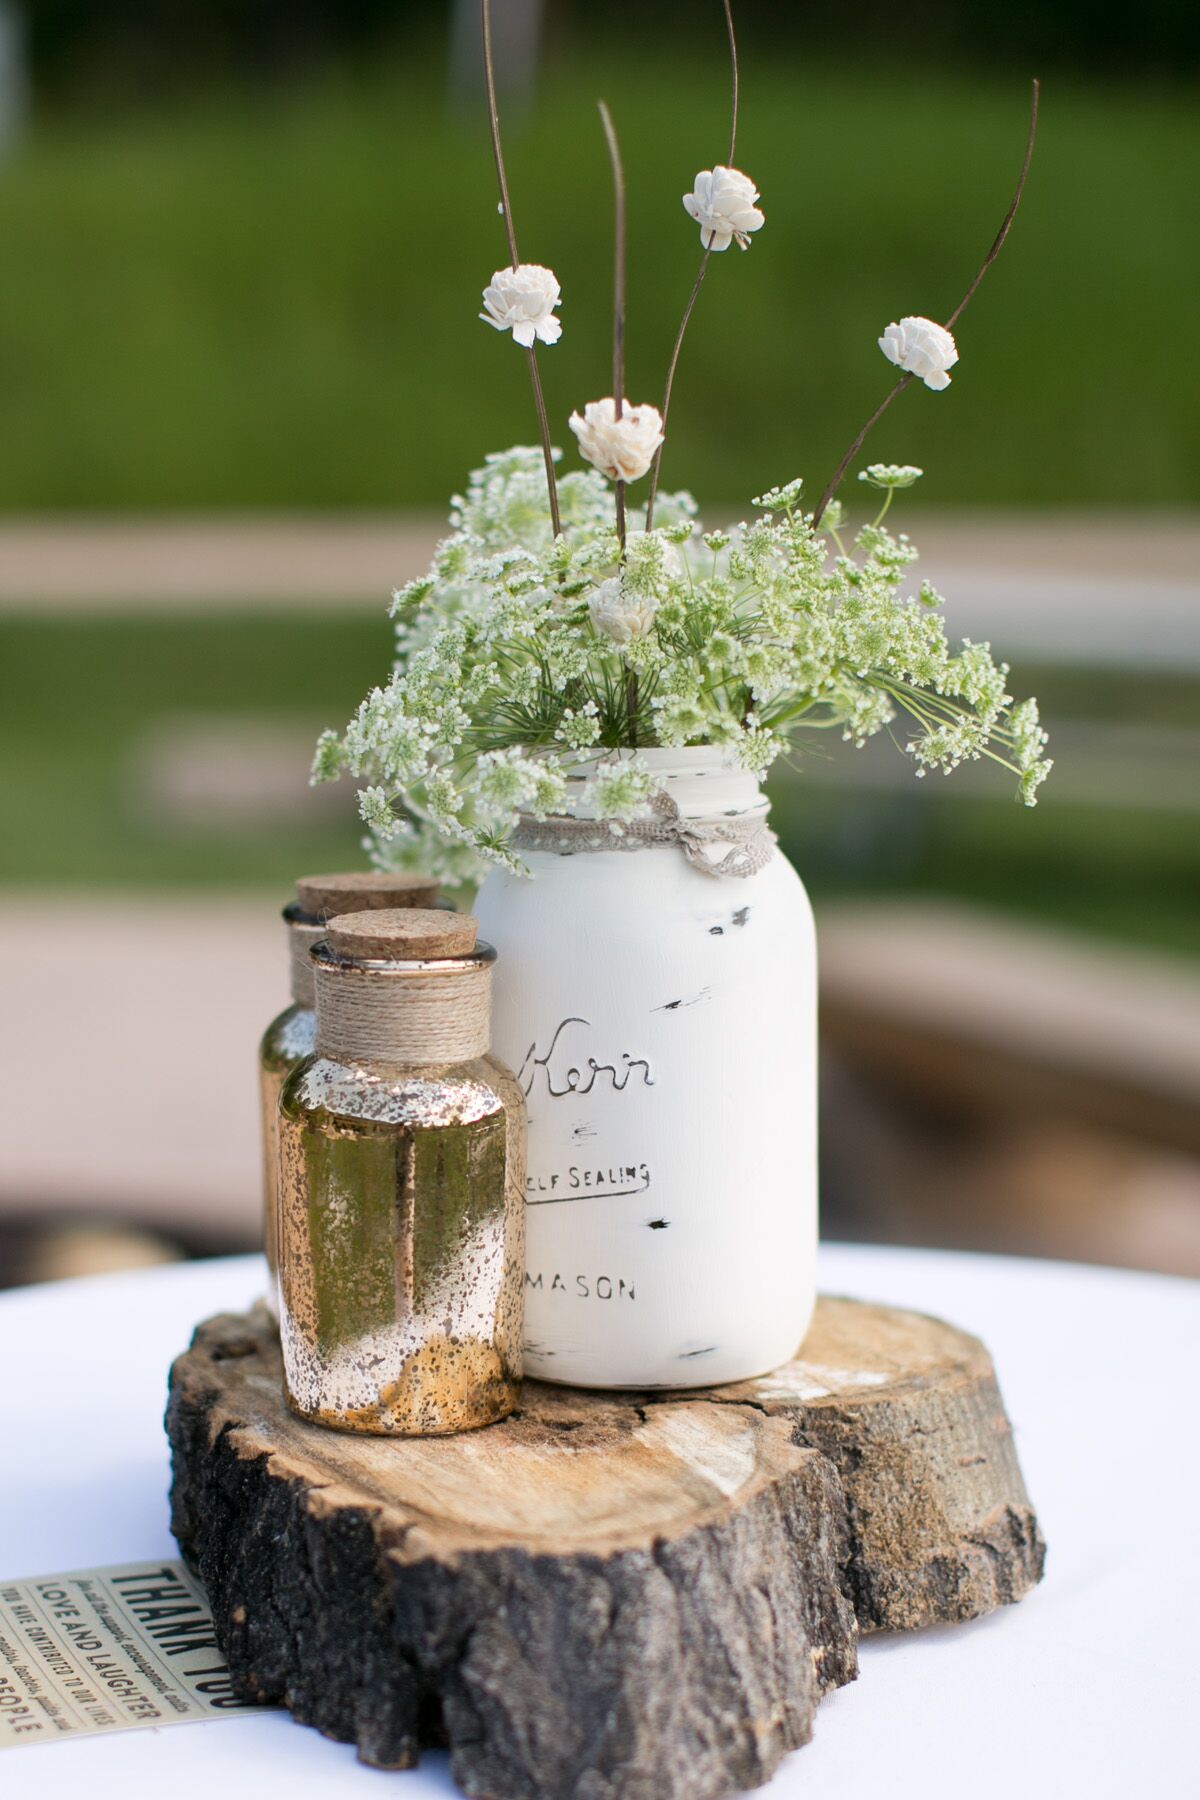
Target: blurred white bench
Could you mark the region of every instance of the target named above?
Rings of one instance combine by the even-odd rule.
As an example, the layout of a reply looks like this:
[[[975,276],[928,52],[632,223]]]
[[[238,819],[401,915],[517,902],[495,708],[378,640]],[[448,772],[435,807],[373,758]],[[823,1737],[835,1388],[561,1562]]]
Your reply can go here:
[[[848,1226],[878,1238],[1113,1262],[1200,1276],[1200,973],[1194,965],[955,906],[877,901],[826,910],[820,921],[823,1045],[827,1055],[825,1142],[829,1190],[849,1211]]]
[[[1200,977],[1186,965],[947,905],[881,902],[829,906],[820,917],[824,1042],[839,1063],[893,1104],[874,1139],[829,1086],[826,1149],[876,1196],[871,1235],[948,1243],[977,1241],[1065,1254],[1170,1265],[1200,1250]],[[210,900],[0,897],[0,930],[8,947],[0,1069],[5,1116],[0,1138],[0,1217],[103,1215],[177,1235],[189,1246],[253,1247],[260,1227],[255,1052],[263,1026],[288,1000],[283,930],[271,898]]]
[[[0,1037],[0,1083],[6,1114],[0,1138],[0,1214],[106,1214],[182,1233],[185,1241],[254,1248],[258,1240],[259,1186],[256,1049],[263,1028],[289,1000],[284,929],[270,901],[25,897],[9,892],[0,902],[0,931],[9,948],[4,987],[4,1027]]]
[[[1021,1110],[1077,1118],[1200,1154],[1200,971],[1184,962],[942,902],[855,902],[824,910],[820,921],[823,1027],[831,1043],[900,1087],[952,1097],[955,1103],[985,1112]]]

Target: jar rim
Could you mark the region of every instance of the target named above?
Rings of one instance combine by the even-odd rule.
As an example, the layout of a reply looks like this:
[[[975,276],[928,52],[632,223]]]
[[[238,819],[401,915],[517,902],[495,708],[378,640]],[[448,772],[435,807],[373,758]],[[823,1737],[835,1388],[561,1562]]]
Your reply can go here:
[[[644,748],[597,749],[589,753],[567,752],[557,759],[569,778],[582,779],[593,773],[598,766],[639,760],[655,773],[677,769],[681,775],[704,769],[720,770],[733,775],[743,775],[757,782],[758,777],[739,760],[731,745],[705,745],[687,746],[655,746]]]

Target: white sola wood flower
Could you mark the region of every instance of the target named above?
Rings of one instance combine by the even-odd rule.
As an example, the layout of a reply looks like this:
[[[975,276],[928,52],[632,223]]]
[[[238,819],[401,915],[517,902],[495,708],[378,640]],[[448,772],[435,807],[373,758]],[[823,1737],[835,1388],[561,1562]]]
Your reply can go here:
[[[656,408],[647,404],[634,406],[624,401],[620,418],[616,417],[614,400],[610,397],[586,405],[583,414],[573,412],[568,423],[578,439],[582,456],[610,479],[631,482],[646,474],[664,440],[662,416]]]
[[[952,333],[943,326],[921,316],[910,316],[890,324],[878,342],[885,356],[901,369],[918,377],[932,390],[941,390],[950,385],[949,369],[958,361],[957,347]]]
[[[632,593],[618,576],[602,581],[593,591],[588,600],[589,613],[595,630],[619,644],[626,644],[646,635],[652,625],[659,605],[654,596]]]
[[[517,268],[510,267],[494,272],[490,285],[483,291],[484,311],[478,316],[498,330],[511,330],[515,343],[530,349],[537,338],[548,345],[556,343],[563,329],[554,312],[561,299],[560,285],[552,270],[541,265],[521,263]]]
[[[756,204],[760,196],[753,181],[739,170],[718,165],[711,170],[699,171],[695,178],[693,191],[683,196],[683,207],[701,227],[701,241],[705,250],[724,251],[734,239],[743,251],[749,248],[749,234],[759,229],[765,222],[765,216]]]

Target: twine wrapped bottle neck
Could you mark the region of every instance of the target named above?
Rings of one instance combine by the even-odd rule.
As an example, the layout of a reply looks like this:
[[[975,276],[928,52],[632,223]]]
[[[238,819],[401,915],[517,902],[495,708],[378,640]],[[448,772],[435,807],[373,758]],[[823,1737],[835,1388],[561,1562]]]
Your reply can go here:
[[[325,943],[309,955],[315,977],[317,1054],[342,1063],[377,1063],[414,1068],[460,1063],[483,1056],[489,1050],[493,953],[482,946],[479,953],[455,962],[432,963],[372,962],[337,956]]]
[[[301,916],[287,919],[291,999],[296,1006],[310,1010],[316,1008],[314,971],[310,956],[313,946],[323,938],[326,929],[323,923],[308,920]]]
[[[330,919],[369,908],[384,910],[433,907],[437,905],[437,882],[428,877],[405,872],[356,871],[303,876],[296,883],[297,899],[284,908],[283,917],[288,929],[291,995],[294,1005],[311,1011],[315,1006],[314,976],[309,953],[325,936]]]

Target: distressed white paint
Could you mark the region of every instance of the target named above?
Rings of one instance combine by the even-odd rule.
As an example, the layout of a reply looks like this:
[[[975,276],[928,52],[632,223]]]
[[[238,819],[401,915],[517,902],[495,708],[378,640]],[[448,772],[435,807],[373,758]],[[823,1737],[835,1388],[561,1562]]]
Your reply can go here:
[[[692,867],[678,847],[664,846],[628,852],[528,853],[532,882],[493,870],[475,903],[483,935],[501,953],[495,981],[493,1049],[519,1073],[529,1105],[528,1270],[526,1289],[526,1370],[543,1379],[601,1387],[702,1386],[760,1375],[794,1356],[813,1306],[816,1232],[816,958],[811,909],[799,878],[781,853],[749,879],[710,876]],[[644,753],[685,818],[758,812],[764,803],[752,777],[727,767],[719,749]]]

